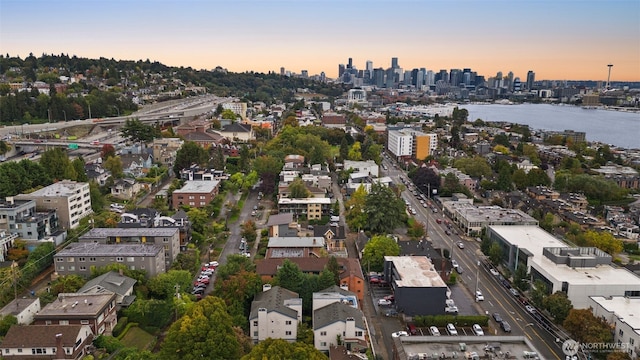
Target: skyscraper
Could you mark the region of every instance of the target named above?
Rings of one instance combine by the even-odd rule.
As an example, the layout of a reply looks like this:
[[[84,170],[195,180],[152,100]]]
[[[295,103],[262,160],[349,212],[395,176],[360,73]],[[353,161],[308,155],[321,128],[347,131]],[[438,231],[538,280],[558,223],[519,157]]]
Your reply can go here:
[[[396,57],[392,57],[391,60],[391,68],[394,69],[399,68],[398,63],[398,58]]]
[[[348,62],[347,69],[352,69],[353,67],[353,63],[352,58],[348,58]]]
[[[530,70],[527,74],[526,87],[528,91],[531,91],[533,88],[534,83],[535,79],[535,74],[534,72]]]
[[[382,68],[377,68],[373,70],[373,75],[374,85],[378,88],[383,88],[385,84],[385,70]]]
[[[344,75],[345,69],[345,65],[343,64],[339,64],[338,75],[338,77],[342,77],[343,73]]]
[[[373,72],[373,62],[369,60],[368,61],[367,59],[366,64],[365,70],[368,70],[371,75]]]

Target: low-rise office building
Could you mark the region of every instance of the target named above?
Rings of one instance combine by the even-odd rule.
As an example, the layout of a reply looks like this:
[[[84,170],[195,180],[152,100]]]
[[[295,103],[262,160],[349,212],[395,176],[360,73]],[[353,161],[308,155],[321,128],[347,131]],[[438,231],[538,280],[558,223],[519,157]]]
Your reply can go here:
[[[499,206],[477,206],[473,205],[473,199],[468,198],[462,194],[450,199],[441,199],[441,203],[443,207],[443,212],[452,219],[467,236],[475,236],[481,233],[482,229],[488,226],[501,225],[538,225],[538,221],[526,213],[516,209],[506,209]]]
[[[439,315],[444,314],[448,287],[429,259],[425,256],[384,256],[384,277],[393,289],[395,296],[395,305],[398,310],[408,316],[423,315]]]
[[[162,245],[122,244],[115,244],[81,243],[72,243],[54,255],[55,272],[60,275],[77,275],[86,278],[90,276],[92,267],[100,268],[115,263],[120,263],[127,266],[130,270],[138,270],[145,271],[148,277],[153,277],[166,271],[166,262],[164,249]]]

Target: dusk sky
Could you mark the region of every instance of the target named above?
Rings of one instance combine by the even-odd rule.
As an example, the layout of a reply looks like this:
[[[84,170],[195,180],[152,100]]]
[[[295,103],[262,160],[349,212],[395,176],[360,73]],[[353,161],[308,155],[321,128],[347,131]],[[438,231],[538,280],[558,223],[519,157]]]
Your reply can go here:
[[[241,1],[191,0],[0,0],[0,53],[25,58],[30,52],[39,57],[42,53],[93,58],[105,57],[121,60],[145,60],[158,61],[166,65],[210,69],[220,66],[234,72],[253,71],[262,72],[279,71],[280,67],[299,74],[304,68],[312,75],[324,71],[328,77],[336,77],[339,63],[346,64],[349,57],[353,58],[354,66],[364,70],[367,59],[373,61],[374,67],[390,68],[391,57],[398,57],[400,67],[406,70],[423,67],[431,70],[469,68],[488,78],[500,71],[525,79],[527,71],[534,70],[537,80],[607,80],[607,64],[613,64],[611,81],[640,81],[640,0],[558,0],[540,1],[518,0],[486,1],[478,0],[418,1],[364,0],[283,1],[263,0]]]

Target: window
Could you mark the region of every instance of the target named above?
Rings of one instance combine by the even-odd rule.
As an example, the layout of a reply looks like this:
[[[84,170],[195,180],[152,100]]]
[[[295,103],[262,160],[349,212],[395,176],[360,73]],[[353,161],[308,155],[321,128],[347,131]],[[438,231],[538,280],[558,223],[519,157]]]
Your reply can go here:
[[[94,262],[96,261],[96,258],[95,257],[91,257],[90,256],[89,261]]]
[[[287,325],[291,325],[292,323],[292,321],[286,321],[285,324]]]
[[[127,262],[135,262],[135,258],[133,257],[127,257]]]
[[[82,320],[81,319],[80,324],[84,325],[88,325],[89,324],[89,320]]]
[[[87,270],[86,266],[80,266],[79,269],[81,271],[86,271]]]
[[[59,320],[59,325],[69,325],[69,321],[67,320]]]
[[[322,336],[326,336],[327,334],[327,332],[325,331],[321,331],[320,334]]]
[[[258,336],[258,331],[254,331],[253,336],[256,337]]]
[[[285,334],[286,335],[290,336],[292,333],[291,331],[286,331]]]
[[[621,338],[622,337],[624,333],[622,329],[620,329],[618,334]]]
[[[320,342],[320,346],[325,347],[326,347],[326,344],[328,343],[324,342]]]
[[[59,257],[55,259],[57,260],[55,261],[59,262],[63,262],[64,260],[64,259]]]
[[[629,340],[630,345],[633,346],[634,344],[634,340],[635,339],[631,338]]]
[[[363,336],[363,332],[361,331],[356,331],[355,334],[355,336],[359,336],[357,337]]]
[[[253,326],[258,326],[258,321],[253,321]]]
[[[67,262],[74,262],[75,259],[72,257],[68,257],[67,260]]]
[[[81,262],[84,262],[86,259],[84,257],[80,257],[78,260]]]
[[[69,266],[68,270],[71,271],[75,271],[75,266]]]

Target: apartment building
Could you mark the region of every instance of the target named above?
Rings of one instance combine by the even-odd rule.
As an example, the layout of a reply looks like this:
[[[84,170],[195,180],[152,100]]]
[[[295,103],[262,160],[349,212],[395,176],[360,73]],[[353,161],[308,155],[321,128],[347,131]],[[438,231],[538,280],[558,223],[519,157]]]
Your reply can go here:
[[[34,316],[34,325],[88,325],[93,333],[97,335],[110,335],[117,322],[116,305],[116,297],[115,293],[93,294],[67,293],[60,293],[55,301],[46,305],[41,311]]]
[[[257,294],[252,304],[249,319],[250,336],[255,344],[268,338],[281,339],[291,342],[295,342],[297,337],[297,328],[298,324],[302,319],[302,300],[297,293],[288,290],[278,286],[272,287],[268,284],[263,286],[263,292]]]
[[[36,203],[36,211],[46,211],[55,210],[57,213],[59,224],[63,229],[73,229],[77,227],[81,219],[92,214],[91,202],[89,184],[85,182],[78,182],[67,180],[63,180],[28,194],[21,194],[16,196],[15,199],[20,200],[34,200]]]
[[[218,180],[213,180],[209,181],[186,181],[184,186],[180,189],[175,190],[172,194],[172,206],[176,208],[182,205],[186,205],[191,207],[202,208],[209,204],[218,194],[220,181]]]

